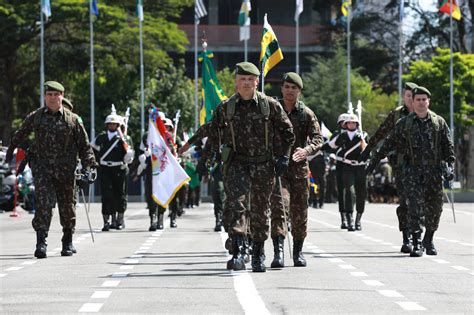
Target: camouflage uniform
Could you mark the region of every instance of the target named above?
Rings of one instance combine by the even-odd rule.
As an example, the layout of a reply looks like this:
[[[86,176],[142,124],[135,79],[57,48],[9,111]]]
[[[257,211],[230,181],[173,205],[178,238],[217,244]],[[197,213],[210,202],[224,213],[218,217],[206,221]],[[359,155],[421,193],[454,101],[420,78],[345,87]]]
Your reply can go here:
[[[413,236],[414,250],[417,244],[420,245],[422,228],[424,223],[428,232],[434,233],[438,228],[442,207],[443,188],[442,183],[442,162],[452,164],[455,160],[454,151],[449,129],[443,118],[430,111],[426,118],[420,118],[413,112],[398,121],[394,129],[375,156],[373,163],[393,150],[403,158],[402,181],[405,195],[407,199],[409,226]]]
[[[244,247],[240,239],[247,234],[247,222],[250,221],[250,230],[253,241],[262,245],[267,238],[269,229],[268,218],[270,207],[270,197],[275,179],[275,174],[273,156],[273,139],[276,134],[280,135],[282,142],[281,146],[285,156],[289,156],[290,150],[294,142],[294,136],[291,123],[280,104],[273,99],[257,92],[251,100],[241,100],[239,94],[235,94],[216,108],[210,127],[209,140],[213,146],[221,144],[233,152],[229,158],[223,156],[224,163],[224,186],[226,197],[226,206],[233,217],[230,231],[233,236],[234,255]],[[268,102],[269,111],[268,121],[261,109],[261,104]],[[235,114],[229,118],[227,108],[232,101],[235,106]],[[250,192],[250,208],[245,200]]]
[[[15,148],[25,141],[30,134],[34,132],[35,136],[32,146],[34,154],[31,158],[30,163],[34,179],[36,198],[36,211],[32,223],[34,230],[43,235],[41,239],[45,242],[51,222],[52,211],[57,200],[60,219],[64,234],[63,242],[72,245],[72,237],[76,224],[76,219],[74,202],[75,182],[75,172],[78,155],[81,160],[83,167],[87,169],[97,165],[81,118],[62,106],[57,113],[53,113],[45,106],[29,114],[13,136],[7,154],[11,156]]]

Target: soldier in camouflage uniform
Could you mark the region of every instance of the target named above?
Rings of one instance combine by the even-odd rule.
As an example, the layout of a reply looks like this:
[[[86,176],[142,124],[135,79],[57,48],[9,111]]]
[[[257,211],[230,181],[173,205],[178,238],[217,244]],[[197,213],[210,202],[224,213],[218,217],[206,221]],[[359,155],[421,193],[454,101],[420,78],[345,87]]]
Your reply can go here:
[[[404,105],[396,108],[389,113],[387,117],[368,142],[367,146],[364,151],[359,157],[359,161],[366,161],[370,153],[377,145],[379,143],[388,136],[388,135],[395,127],[396,122],[401,118],[406,116],[411,112],[413,112],[413,106],[412,91],[417,85],[411,82],[406,82],[405,84],[403,97]],[[406,253],[410,253],[412,249],[408,220],[406,200],[402,187],[402,180],[401,157],[394,154],[389,154],[389,160],[393,170],[395,178],[395,182],[399,197],[399,205],[396,210],[399,223],[399,229],[402,233],[403,242],[402,243],[401,252]]]
[[[73,252],[72,236],[75,230],[76,220],[74,202],[76,158],[78,155],[85,170],[95,169],[96,165],[95,159],[81,118],[62,106],[62,101],[64,93],[64,88],[60,83],[53,81],[48,81],[44,83],[45,91],[45,106],[34,111],[28,115],[12,138],[5,160],[10,161],[15,148],[25,141],[32,132],[35,136],[33,142],[34,154],[31,158],[30,165],[33,172],[36,196],[36,211],[32,222],[37,238],[36,249],[34,255],[38,258],[47,258],[47,238],[52,216],[52,210],[57,200],[61,224],[63,228],[62,247],[61,256],[71,256]]]
[[[106,131],[101,132],[91,144],[99,161],[99,165],[98,174],[100,178],[100,182],[102,197],[102,212],[104,224],[102,231],[109,231],[110,227],[120,230],[124,227],[124,214],[127,204],[127,186],[128,164],[132,161],[134,153],[133,150],[133,144],[123,134],[120,127],[123,122],[122,116],[114,114],[109,114],[105,121]],[[111,216],[111,223],[108,221]]]
[[[453,145],[448,126],[442,117],[429,110],[430,93],[426,88],[418,86],[413,89],[413,105],[414,111],[398,121],[394,129],[371,161],[367,170],[372,172],[379,160],[393,150],[402,157],[402,183],[407,202],[408,209],[409,227],[412,234],[413,246],[410,257],[421,257],[425,247],[427,255],[437,255],[433,242],[433,235],[438,228],[442,209],[443,185],[443,167],[447,165],[447,169],[452,170],[455,159]],[[453,180],[453,173],[449,172],[445,179]],[[422,241],[423,222],[426,227],[426,232]]]
[[[245,261],[244,238],[247,233],[247,223],[250,218],[250,229],[253,242],[252,267],[253,272],[265,272],[264,256],[264,243],[268,236],[269,224],[268,219],[270,204],[270,198],[276,175],[281,176],[288,166],[290,150],[294,142],[294,136],[291,123],[283,109],[279,103],[263,94],[256,91],[260,72],[256,66],[248,62],[237,63],[235,81],[237,93],[217,107],[212,118],[209,136],[212,145],[219,144],[223,145],[222,158],[224,165],[224,186],[227,200],[226,205],[233,216],[231,227],[233,250],[233,257],[228,263],[227,267],[236,270],[245,270]],[[276,133],[280,136],[282,143],[282,155],[276,158],[274,163],[273,142]],[[245,201],[250,192],[250,208]]]
[[[292,124],[295,137],[295,142],[290,153],[292,157],[286,172],[278,177],[271,199],[271,233],[274,249],[274,258],[271,264],[272,268],[284,268],[284,242],[287,232],[285,208],[289,210],[289,218],[291,222],[291,231],[293,238],[293,261],[295,267],[306,267],[306,261],[302,252],[303,243],[307,234],[308,201],[309,195],[309,169],[307,157],[316,153],[322,146],[323,140],[317,118],[312,110],[299,100],[303,84],[301,77],[295,72],[284,73],[281,91],[284,98],[280,101]]]

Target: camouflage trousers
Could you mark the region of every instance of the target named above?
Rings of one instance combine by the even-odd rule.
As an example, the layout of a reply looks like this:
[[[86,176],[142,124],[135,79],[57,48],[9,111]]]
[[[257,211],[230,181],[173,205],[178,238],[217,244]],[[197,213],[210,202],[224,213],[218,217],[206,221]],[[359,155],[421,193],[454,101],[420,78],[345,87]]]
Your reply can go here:
[[[215,216],[219,216],[218,215],[222,216],[223,214],[223,210],[225,197],[224,184],[222,180],[213,180],[212,187],[212,198],[214,206],[214,212]]]
[[[408,214],[407,203],[403,187],[402,180],[402,173],[400,169],[395,167],[393,169],[394,171],[395,181],[398,194],[399,198],[399,205],[396,210],[396,213],[398,218],[399,226],[399,230],[402,231],[407,230],[409,229],[408,218]]]
[[[353,212],[354,204],[355,202],[357,213],[363,213],[365,208],[365,201],[367,193],[366,182],[366,175],[364,166],[354,166],[345,164],[343,168],[343,178],[345,197],[344,196],[345,206],[345,210],[348,214]]]
[[[281,187],[278,178],[271,196],[271,236],[274,238],[281,235],[286,237],[287,232],[287,228],[285,225],[285,214],[288,221],[291,222],[291,232],[294,239],[300,240],[304,240],[307,235],[308,206],[309,188],[308,178],[296,178],[287,173],[285,175],[280,177],[281,183]]]
[[[98,172],[100,183],[102,198],[102,215],[111,215],[117,213],[124,213],[127,205],[127,169],[123,169],[119,166],[113,167],[100,166]]]
[[[407,200],[409,226],[411,231],[422,231],[424,225],[427,230],[437,231],[442,211],[443,199],[442,175],[440,168],[436,166],[408,166],[403,169],[402,183]]]
[[[60,219],[60,223],[64,230],[70,230],[74,231],[76,225],[75,202],[75,184],[74,167],[67,167],[61,168],[61,164],[45,170],[45,167],[33,170],[36,199],[36,209],[34,217],[32,221],[32,225],[35,231],[41,230],[48,231],[50,226],[53,212],[52,211],[57,201]]]
[[[229,231],[230,235],[247,235],[247,231],[248,223],[250,226],[250,233],[253,241],[258,242],[263,242],[268,238],[269,230],[269,221],[270,197],[274,183],[274,166],[272,160],[266,162],[257,164],[251,164],[235,161],[230,164],[224,177],[224,185],[226,197],[225,205],[232,216],[232,221]],[[247,196],[250,192],[250,208]]]

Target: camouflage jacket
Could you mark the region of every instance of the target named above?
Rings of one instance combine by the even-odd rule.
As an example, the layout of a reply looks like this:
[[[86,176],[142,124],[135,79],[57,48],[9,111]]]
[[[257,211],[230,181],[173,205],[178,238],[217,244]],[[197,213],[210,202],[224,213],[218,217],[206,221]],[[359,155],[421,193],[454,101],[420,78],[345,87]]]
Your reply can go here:
[[[417,165],[441,165],[441,162],[454,163],[455,159],[453,143],[452,142],[449,129],[444,119],[440,116],[429,111],[426,118],[421,119],[413,112],[399,120],[394,129],[390,134],[374,158],[375,160],[379,160],[389,152],[395,150],[397,154],[402,154],[404,165],[409,165],[414,163]],[[437,115],[439,131],[436,131],[436,125],[433,119]],[[412,125],[409,129],[407,122],[412,118]],[[438,139],[438,145],[436,145],[436,139]]]
[[[12,152],[17,147],[26,140],[30,134],[34,134],[34,139],[32,143],[34,154],[32,161],[33,166],[47,165],[51,167],[56,166],[65,165],[72,169],[76,168],[77,157],[78,155],[84,168],[88,168],[97,166],[93,152],[89,142],[87,133],[85,129],[81,118],[67,109],[63,107],[56,113],[50,112],[46,106],[29,113],[19,128],[12,137],[10,146],[8,150]]]
[[[268,156],[274,154],[274,141],[275,135],[279,135],[281,142],[281,150],[282,154],[289,156],[292,145],[293,146],[295,139],[291,122],[280,104],[272,98],[265,96],[268,101],[269,109],[268,125],[267,129],[268,133],[268,143],[266,143],[265,130],[265,117],[261,111],[258,101],[257,93],[255,93],[254,98],[248,101],[243,101],[239,98],[238,94],[231,97],[236,97],[235,108],[235,113],[232,119],[232,123],[234,131],[235,145],[235,150],[238,155],[250,157]],[[214,147],[220,145],[225,145],[232,148],[233,146],[230,117],[227,117],[226,111],[230,98],[219,105],[216,109],[210,124],[209,137],[208,139]]]
[[[199,141],[200,141],[204,138],[208,137],[211,125],[210,122],[207,123],[198,128],[194,134],[187,142],[190,145],[192,145]]]

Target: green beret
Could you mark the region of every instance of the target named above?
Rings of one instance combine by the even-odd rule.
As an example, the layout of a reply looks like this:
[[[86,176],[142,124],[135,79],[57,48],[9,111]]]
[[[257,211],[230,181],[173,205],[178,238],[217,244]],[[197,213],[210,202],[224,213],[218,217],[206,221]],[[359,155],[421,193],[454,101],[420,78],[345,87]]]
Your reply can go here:
[[[416,86],[418,87],[414,88],[412,92],[413,96],[413,97],[418,94],[425,94],[429,97],[431,97],[431,95],[430,91],[426,88],[421,86]]]
[[[64,86],[58,82],[54,81],[47,81],[44,83],[45,91],[55,91],[64,92]]]
[[[297,73],[293,72],[288,72],[284,74],[283,79],[284,82],[287,82],[295,84],[301,89],[303,89],[303,83],[302,79]]]
[[[405,89],[408,90],[413,91],[411,90],[415,89],[418,85],[412,82],[405,82]]]
[[[66,107],[67,108],[72,111],[73,109],[73,105],[69,99],[65,98],[63,98],[62,101],[62,105]]]
[[[243,75],[253,75],[258,76],[260,75],[260,71],[259,70],[253,63],[247,62],[241,62],[236,64],[236,74]]]

